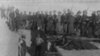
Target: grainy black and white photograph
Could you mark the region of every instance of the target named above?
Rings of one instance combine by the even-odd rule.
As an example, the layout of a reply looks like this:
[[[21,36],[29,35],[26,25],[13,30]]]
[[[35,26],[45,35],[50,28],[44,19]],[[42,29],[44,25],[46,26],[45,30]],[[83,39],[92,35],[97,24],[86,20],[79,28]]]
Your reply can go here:
[[[100,0],[0,0],[0,56],[100,56]]]

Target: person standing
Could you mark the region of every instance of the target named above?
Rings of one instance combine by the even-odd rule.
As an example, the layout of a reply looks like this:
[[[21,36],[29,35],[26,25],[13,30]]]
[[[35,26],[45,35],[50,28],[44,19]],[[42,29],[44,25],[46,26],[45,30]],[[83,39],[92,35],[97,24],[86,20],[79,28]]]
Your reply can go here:
[[[68,32],[68,20],[66,11],[64,9],[64,12],[61,17],[61,24],[63,24],[63,30],[66,35]]]
[[[45,34],[41,28],[39,31],[38,29],[38,34],[36,38],[36,56],[45,56],[45,54],[47,50],[47,39]]]
[[[44,17],[44,29],[45,33],[49,33],[47,31],[47,25],[49,16],[47,12],[45,12]]]
[[[95,18],[96,25],[94,26],[96,26],[95,30],[95,34],[97,38],[98,37],[100,36],[100,11],[98,9],[96,19]]]
[[[15,30],[16,32],[19,28],[21,21],[22,20],[20,20],[22,16],[20,15],[19,10],[20,9],[16,9],[15,11],[15,15],[16,15],[14,19],[14,24],[15,22],[14,26],[15,24]]]
[[[73,35],[74,31],[75,31],[74,27],[74,23],[75,17],[74,19],[73,12],[72,11],[68,9],[67,17],[68,21],[68,33],[69,35]]]
[[[57,34],[56,29],[57,19],[57,15],[55,9],[53,12],[53,28],[54,26],[53,34],[56,35]]]
[[[15,31],[16,27],[15,29],[15,12],[14,11],[10,12],[9,13],[9,21],[6,22],[9,24],[10,30]]]
[[[57,20],[56,29],[57,34],[63,34],[63,24],[61,24],[61,12],[59,11],[57,16]]]
[[[81,27],[80,23],[81,25],[81,20],[82,16],[81,15],[81,11],[78,11],[76,15],[75,16],[74,28],[75,28],[76,35],[80,36],[80,25]]]
[[[36,38],[38,33],[37,28],[37,22],[35,21],[33,21],[32,24],[30,31],[31,29],[31,41],[32,43],[30,48],[29,46],[29,52],[31,56],[36,56],[36,51],[35,53],[36,47]]]
[[[96,37],[95,34],[95,30],[96,24],[95,23],[96,17],[96,13],[95,10],[89,18],[90,18],[90,19],[88,23],[88,37]]]
[[[87,15],[87,11],[85,10],[84,9],[81,21],[81,27],[80,25],[81,29],[81,36],[87,36],[87,24],[88,26],[87,22],[89,21],[89,17]]]

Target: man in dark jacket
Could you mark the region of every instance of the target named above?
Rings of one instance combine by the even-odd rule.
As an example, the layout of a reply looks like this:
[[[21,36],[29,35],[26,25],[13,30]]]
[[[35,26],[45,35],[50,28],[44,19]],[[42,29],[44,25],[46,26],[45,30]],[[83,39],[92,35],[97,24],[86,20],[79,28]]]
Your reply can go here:
[[[82,16],[81,15],[81,11],[78,11],[76,15],[75,16],[75,20],[74,25],[75,31],[78,36],[80,35],[80,25]]]
[[[87,36],[87,25],[89,24],[87,24],[89,20],[89,17],[87,15],[87,11],[85,10],[84,9],[81,21],[81,36]]]
[[[68,20],[66,11],[64,9],[64,12],[61,17],[61,24],[63,24],[63,26],[64,30],[63,28],[64,33],[68,33]]]
[[[73,14],[73,12],[72,11],[68,9],[67,17],[68,21],[68,34],[69,34],[73,35],[74,31],[74,19],[75,21]]]
[[[33,23],[31,29],[31,36],[32,38],[31,39],[32,43],[30,48],[28,49],[30,49],[29,52],[31,56],[43,56],[45,54],[46,48],[46,41],[47,41],[45,33],[41,30],[43,29],[39,30],[37,27],[37,23],[33,21]],[[44,42],[38,45],[37,44],[37,40],[36,40],[38,36],[39,35],[41,36],[39,36],[43,41]]]
[[[36,40],[40,42],[40,44],[36,43],[38,44],[36,48],[36,50],[37,54],[35,55],[40,56],[45,56],[45,54],[47,50],[47,39],[45,34],[42,30],[41,28],[39,31],[38,29],[38,38],[37,36],[38,40]],[[40,40],[39,41],[39,39],[40,39]]]
[[[31,47],[28,48],[29,51],[27,52],[29,52],[31,56],[36,56],[36,51],[35,53],[36,47],[36,38],[38,33],[37,29],[37,25],[36,21],[34,21],[32,22],[31,31],[31,43],[32,41]]]
[[[95,33],[96,37],[99,37],[100,35],[100,11],[97,11],[97,15],[95,21]]]
[[[95,24],[96,16],[96,12],[94,11],[91,16],[88,24],[88,37],[97,37],[95,36],[95,32],[96,22]]]

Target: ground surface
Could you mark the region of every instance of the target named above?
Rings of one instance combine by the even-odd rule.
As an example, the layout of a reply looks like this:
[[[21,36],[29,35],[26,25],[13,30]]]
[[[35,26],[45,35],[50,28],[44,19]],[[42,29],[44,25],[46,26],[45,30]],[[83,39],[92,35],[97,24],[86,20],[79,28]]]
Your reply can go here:
[[[18,46],[17,44],[18,42],[18,35],[15,33],[10,31],[7,26],[5,22],[7,20],[5,19],[0,19],[0,56],[19,56],[17,54],[18,50],[17,52],[18,48],[17,50]]]
[[[80,50],[82,51],[70,50],[72,51],[65,50],[58,48],[59,52],[64,56],[100,56],[100,50]]]

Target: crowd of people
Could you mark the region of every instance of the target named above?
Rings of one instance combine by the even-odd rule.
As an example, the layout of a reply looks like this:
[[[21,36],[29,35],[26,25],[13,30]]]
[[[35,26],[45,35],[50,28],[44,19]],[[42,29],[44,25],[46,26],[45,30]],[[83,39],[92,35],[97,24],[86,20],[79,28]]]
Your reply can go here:
[[[52,11],[48,12],[38,11],[33,13],[29,12],[29,14],[26,14],[26,12],[22,13],[23,12],[19,12],[19,10],[14,10],[16,11],[12,12],[9,14],[10,18],[13,18],[10,20],[12,25],[11,24],[11,28],[14,28],[11,30],[16,30],[20,28],[22,28],[31,29],[32,27],[43,30],[46,34],[53,35],[64,35],[62,34],[71,35],[83,36],[88,37],[95,37],[99,36],[99,28],[100,18],[99,20],[100,15],[100,11],[96,11],[91,14],[91,16],[86,15],[88,14],[86,10],[83,11],[83,13],[80,11],[79,11],[74,15],[72,11],[68,9],[67,12],[65,9],[63,12],[59,11],[60,12]]]
[[[26,47],[27,51],[29,52],[31,56],[44,56],[45,51],[47,51],[47,43],[50,41],[52,44],[52,48],[50,49],[54,50],[55,49],[54,47],[55,40],[54,37],[51,41],[50,39],[48,42],[47,36],[55,36],[53,35],[59,36],[61,35],[66,36],[64,35],[69,36],[77,36],[81,37],[96,38],[98,37],[99,39],[100,33],[99,35],[100,29],[99,30],[100,25],[99,27],[100,23],[100,11],[95,11],[90,15],[92,16],[88,16],[88,14],[87,10],[82,11],[84,12],[79,11],[74,15],[72,11],[69,9],[66,11],[65,9],[63,12],[59,11],[58,12],[54,10],[55,11],[46,12],[48,11],[43,12],[43,11],[32,12],[34,13],[30,12],[29,13],[28,15],[25,11],[24,13],[20,12],[19,11],[17,8],[16,10],[9,13],[9,17],[7,23],[9,27],[10,30],[14,31],[18,31],[20,29],[24,29],[31,30],[31,43],[32,41],[31,47]],[[93,46],[93,48],[97,49],[96,48],[96,47]],[[81,45],[76,44],[80,47]],[[58,41],[59,44],[58,45],[61,43]],[[39,42],[36,41],[40,40],[39,41]],[[25,56],[24,53],[22,56],[24,55]],[[53,39],[54,40],[54,41],[52,41]],[[89,48],[88,46],[87,49]],[[85,43],[84,45],[86,45]],[[24,45],[23,47],[25,47]],[[85,49],[84,47],[83,49]],[[24,43],[25,45],[25,42]]]

